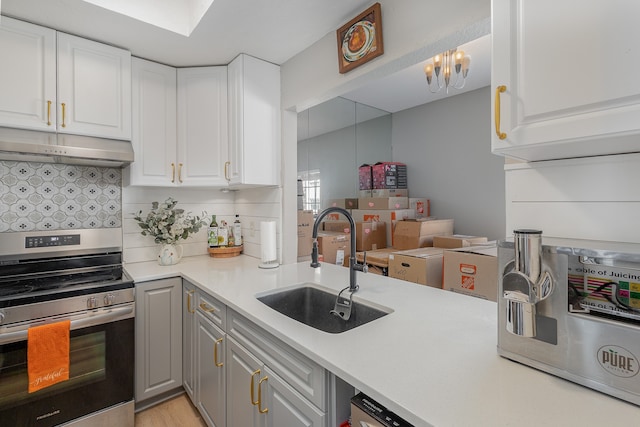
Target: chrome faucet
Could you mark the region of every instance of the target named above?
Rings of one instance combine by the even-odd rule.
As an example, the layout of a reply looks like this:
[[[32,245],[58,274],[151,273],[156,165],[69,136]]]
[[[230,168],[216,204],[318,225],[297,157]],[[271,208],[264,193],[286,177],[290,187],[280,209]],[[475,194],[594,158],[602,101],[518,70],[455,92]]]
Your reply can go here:
[[[348,290],[353,293],[358,290],[358,287],[356,279],[356,271],[360,271],[365,273],[369,270],[366,264],[366,251],[364,254],[364,259],[363,264],[358,264],[355,257],[356,239],[356,229],[354,220],[348,211],[342,208],[336,207],[329,207],[318,215],[314,223],[312,235],[313,240],[312,257],[311,267],[316,268],[320,267],[320,263],[318,261],[318,247],[317,238],[319,225],[324,217],[328,214],[334,212],[340,213],[346,217],[349,222],[350,228],[350,252],[349,259],[350,281]]]

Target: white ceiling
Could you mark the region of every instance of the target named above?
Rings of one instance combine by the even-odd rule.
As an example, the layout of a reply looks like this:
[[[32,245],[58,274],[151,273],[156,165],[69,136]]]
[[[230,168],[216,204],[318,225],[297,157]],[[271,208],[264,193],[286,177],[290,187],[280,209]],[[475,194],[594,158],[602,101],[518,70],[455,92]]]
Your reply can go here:
[[[128,49],[133,55],[174,66],[227,65],[238,53],[246,53],[279,65],[347,22],[371,4],[372,0],[215,0],[190,36],[186,37],[111,11],[81,0],[1,0],[2,14]]]
[[[246,53],[280,65],[344,24],[370,5],[374,0],[215,0],[189,37],[113,12],[82,0],[0,0],[0,13],[94,40],[128,49],[135,56],[174,66],[226,65],[239,53]],[[447,93],[430,94],[427,88],[421,63],[347,93],[342,97],[390,112],[396,112],[445,97]],[[490,35],[462,47],[471,58],[469,77],[464,90],[450,90],[449,96],[490,85]]]

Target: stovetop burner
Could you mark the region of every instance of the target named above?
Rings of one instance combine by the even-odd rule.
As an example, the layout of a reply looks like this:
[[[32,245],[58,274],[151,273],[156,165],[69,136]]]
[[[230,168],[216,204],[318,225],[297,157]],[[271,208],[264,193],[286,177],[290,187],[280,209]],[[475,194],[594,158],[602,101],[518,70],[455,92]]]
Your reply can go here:
[[[32,259],[0,265],[0,307],[10,307],[50,300],[58,299],[101,291],[107,292],[113,290],[133,287],[133,282],[123,271],[121,253],[110,253],[106,254],[95,254],[54,258]]]
[[[26,284],[19,284],[14,281],[7,286],[7,284],[3,284],[0,288],[0,298],[9,297],[17,295],[25,294],[33,291],[34,287],[30,285]]]

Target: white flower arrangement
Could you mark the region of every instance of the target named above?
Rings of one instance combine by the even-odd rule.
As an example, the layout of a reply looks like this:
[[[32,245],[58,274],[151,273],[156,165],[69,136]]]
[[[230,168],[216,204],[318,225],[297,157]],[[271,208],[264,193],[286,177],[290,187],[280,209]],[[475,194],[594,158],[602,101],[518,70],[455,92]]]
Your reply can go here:
[[[175,244],[179,241],[188,238],[190,234],[197,233],[201,227],[207,224],[202,218],[207,216],[206,212],[202,212],[202,217],[194,216],[190,213],[185,214],[184,210],[175,208],[178,202],[170,197],[164,203],[152,202],[152,208],[145,218],[142,217],[142,210],[133,216],[142,230],[141,234],[144,236],[149,235],[153,236],[155,243],[166,244]]]

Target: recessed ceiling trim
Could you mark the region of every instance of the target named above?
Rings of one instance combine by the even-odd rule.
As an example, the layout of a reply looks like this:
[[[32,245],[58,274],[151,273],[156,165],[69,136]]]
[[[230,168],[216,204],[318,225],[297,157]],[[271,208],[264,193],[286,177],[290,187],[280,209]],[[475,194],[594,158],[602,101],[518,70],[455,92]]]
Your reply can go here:
[[[83,0],[83,1],[155,26],[188,37],[192,33],[213,2],[213,0]]]

